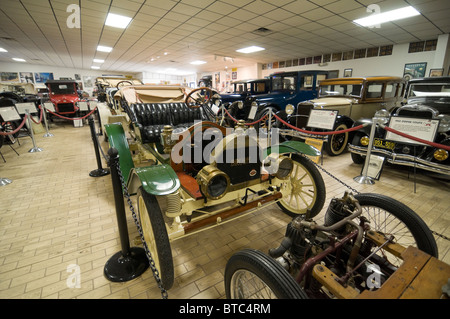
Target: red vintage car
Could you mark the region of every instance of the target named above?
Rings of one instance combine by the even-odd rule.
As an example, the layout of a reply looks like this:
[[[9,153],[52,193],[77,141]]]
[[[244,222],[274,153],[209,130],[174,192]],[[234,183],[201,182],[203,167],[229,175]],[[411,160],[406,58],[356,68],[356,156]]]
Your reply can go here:
[[[81,100],[78,91],[77,82],[73,80],[50,80],[45,83],[48,89],[49,93],[49,97],[55,108],[56,113],[69,116],[74,115],[79,111],[79,106],[78,104]]]

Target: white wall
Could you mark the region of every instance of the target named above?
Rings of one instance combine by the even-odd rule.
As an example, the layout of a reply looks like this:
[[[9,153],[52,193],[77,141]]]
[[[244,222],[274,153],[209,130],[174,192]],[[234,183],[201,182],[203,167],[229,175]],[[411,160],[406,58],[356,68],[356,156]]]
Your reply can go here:
[[[101,76],[106,74],[117,75],[130,75],[134,77],[141,78],[141,75],[137,73],[107,72],[99,70],[76,69],[51,66],[36,65],[25,63],[18,62],[4,63],[0,63],[0,72],[34,72],[32,73],[44,72],[53,73],[55,81],[61,77],[71,78],[75,80],[75,74],[79,74],[81,78],[80,82],[84,82],[83,89],[88,92],[91,97],[92,95],[93,86],[85,86],[87,79],[84,77],[91,77],[91,81],[92,85],[94,85],[96,77]],[[38,84],[37,82],[36,87],[45,87],[44,83]]]

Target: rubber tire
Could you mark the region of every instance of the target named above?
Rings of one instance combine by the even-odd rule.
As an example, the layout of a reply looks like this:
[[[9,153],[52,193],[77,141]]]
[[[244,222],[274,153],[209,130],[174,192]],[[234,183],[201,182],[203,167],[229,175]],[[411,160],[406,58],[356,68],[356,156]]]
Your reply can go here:
[[[156,247],[156,251],[150,251],[154,260],[159,259],[159,268],[156,264],[161,279],[162,285],[166,290],[170,289],[173,285],[174,281],[174,269],[171,248],[167,231],[163,216],[158,202],[156,196],[148,193],[140,186],[137,193],[138,212],[140,223],[144,237],[147,243],[146,233],[148,234],[144,228],[142,220],[139,202],[141,197],[146,207],[146,210],[151,224],[153,237]],[[149,251],[150,247],[148,247]]]
[[[349,133],[347,132],[343,134],[345,135],[344,140],[343,146],[338,150],[337,151],[333,150],[332,145],[332,140],[337,136],[335,135],[330,135],[329,137],[329,141],[323,146],[325,146],[325,150],[329,156],[338,156],[342,154],[343,154],[346,149],[348,142],[349,137]],[[334,129],[335,131],[339,129],[343,130],[348,129],[347,125],[344,123],[339,123]]]
[[[325,202],[326,196],[326,187],[323,179],[321,174],[317,168],[312,161],[305,157],[301,155],[296,154],[292,154],[292,159],[304,167],[304,169],[310,173],[316,187],[316,200],[311,209],[311,218],[319,214],[323,207]],[[282,205],[280,201],[277,201],[277,205],[283,210],[283,212],[292,217],[296,217],[300,214],[294,212],[290,210],[286,207]]]
[[[359,155],[360,154],[351,153],[351,157],[353,162],[356,164],[364,164],[365,162],[365,156]],[[365,135],[359,134],[355,134],[352,140],[352,142],[351,144],[355,146],[362,146],[360,142],[361,137]]]
[[[276,107],[271,106],[267,106],[269,107],[266,107],[257,113],[253,121],[257,121],[259,120],[267,114],[268,116],[269,112],[269,109],[272,109],[272,114],[274,114],[278,111]],[[258,132],[261,127],[262,122],[259,122],[254,125],[255,130]],[[271,124],[277,123],[276,122],[276,118],[273,117],[272,119],[274,123]],[[267,121],[266,119],[264,122]]]
[[[270,257],[260,251],[252,249],[246,249],[233,254],[226,264],[224,280],[226,297],[230,300],[233,296],[231,294],[231,281],[236,271],[241,270],[246,270],[251,272],[267,284],[279,300],[280,299],[308,299],[307,295],[300,286],[288,272],[280,264]]]
[[[414,238],[419,249],[438,259],[438,250],[436,242],[431,231],[424,221],[412,210],[404,204],[390,197],[378,194],[370,193],[362,193],[353,196],[358,200],[360,205],[364,210],[364,206],[372,206],[381,208],[397,218],[405,224]]]

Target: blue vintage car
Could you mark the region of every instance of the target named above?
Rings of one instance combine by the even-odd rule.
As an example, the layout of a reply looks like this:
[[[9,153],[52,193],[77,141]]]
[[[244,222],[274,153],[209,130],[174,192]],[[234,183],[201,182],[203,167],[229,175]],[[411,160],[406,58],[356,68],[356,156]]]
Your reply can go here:
[[[220,96],[223,103],[231,103],[237,101],[242,101],[249,96],[253,96],[270,93],[271,83],[270,78],[264,78],[262,79],[240,80],[232,82],[233,86],[233,93],[221,93]]]

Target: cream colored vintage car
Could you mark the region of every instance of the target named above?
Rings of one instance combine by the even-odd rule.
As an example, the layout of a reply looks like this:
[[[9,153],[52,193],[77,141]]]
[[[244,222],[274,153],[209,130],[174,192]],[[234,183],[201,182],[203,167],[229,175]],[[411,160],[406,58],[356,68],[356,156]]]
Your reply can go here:
[[[352,127],[355,122],[362,118],[371,118],[377,110],[384,109],[389,110],[400,105],[404,91],[404,84],[402,78],[398,77],[384,76],[375,76],[371,77],[339,78],[321,80],[320,85],[319,98],[299,103],[296,109],[289,118],[289,122],[299,128],[306,129],[312,129],[307,126],[310,113],[312,109],[320,109],[333,110],[338,112],[335,124],[333,130],[344,130]],[[345,150],[349,141],[351,140],[351,133],[347,132],[342,134],[329,135],[327,143],[325,143],[325,151],[331,156],[341,155]],[[314,130],[323,130],[316,128]]]

